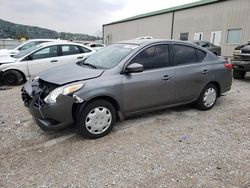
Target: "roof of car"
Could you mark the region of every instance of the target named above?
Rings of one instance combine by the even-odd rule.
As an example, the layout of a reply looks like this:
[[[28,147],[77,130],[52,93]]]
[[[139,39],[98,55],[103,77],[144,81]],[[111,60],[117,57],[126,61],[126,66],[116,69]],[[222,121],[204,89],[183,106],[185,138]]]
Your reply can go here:
[[[210,42],[203,40],[190,40],[187,42],[193,42],[191,43],[199,42],[203,42],[210,43]]]
[[[131,39],[133,40],[129,40],[117,42],[118,43],[133,44],[138,45],[147,44],[161,42],[177,42],[186,43],[190,44],[190,42],[178,40],[168,39]]]
[[[39,44],[43,46],[56,45],[61,44],[76,45],[85,46],[85,45],[78,43],[64,41],[57,40],[59,41],[53,41]]]
[[[90,50],[93,50],[91,48],[85,45],[78,43],[71,42],[63,41],[58,40],[58,41],[47,42],[39,44],[39,46],[43,47],[55,45],[65,45],[63,44],[68,45],[75,45],[82,46]]]
[[[59,39],[30,39],[24,42],[37,41],[55,41],[59,40],[60,41]]]

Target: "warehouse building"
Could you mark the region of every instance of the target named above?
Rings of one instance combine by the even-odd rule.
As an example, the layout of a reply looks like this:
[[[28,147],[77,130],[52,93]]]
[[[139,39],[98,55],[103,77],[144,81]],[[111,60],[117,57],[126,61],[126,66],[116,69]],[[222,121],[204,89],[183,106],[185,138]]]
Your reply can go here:
[[[235,47],[241,44],[247,43],[250,38],[250,23],[249,19],[250,13],[250,0],[202,0],[197,2],[153,12],[140,15],[103,25],[103,40],[106,45],[116,42],[135,38],[143,36],[152,36],[153,38],[170,39],[193,40],[206,40],[222,47],[222,55],[227,56],[232,56],[232,53]]]

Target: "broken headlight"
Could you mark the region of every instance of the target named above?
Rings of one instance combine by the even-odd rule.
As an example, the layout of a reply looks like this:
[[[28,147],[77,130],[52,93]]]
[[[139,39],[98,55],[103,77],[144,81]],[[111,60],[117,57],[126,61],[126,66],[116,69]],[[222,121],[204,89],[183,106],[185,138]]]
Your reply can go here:
[[[60,87],[57,88],[50,92],[48,96],[46,97],[45,97],[44,101],[47,103],[56,103],[56,100],[57,98],[60,94],[65,95],[71,94],[77,91],[83,87],[85,85],[81,82],[77,82],[79,83],[75,83]]]

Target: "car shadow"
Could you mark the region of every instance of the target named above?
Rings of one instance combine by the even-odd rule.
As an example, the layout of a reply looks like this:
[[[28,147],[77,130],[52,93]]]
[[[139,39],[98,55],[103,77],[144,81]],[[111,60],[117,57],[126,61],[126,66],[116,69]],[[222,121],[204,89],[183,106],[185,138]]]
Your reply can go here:
[[[134,122],[139,121],[137,122],[141,125],[142,124],[138,122],[145,122],[156,119],[157,117],[161,116],[165,116],[169,115],[173,113],[179,113],[181,114],[185,112],[192,111],[195,109],[195,105],[193,104],[189,104],[185,105],[174,107],[158,110],[152,112],[144,113],[139,115],[135,115],[128,118],[121,122],[117,122],[116,126],[114,127],[115,131],[117,131],[129,128],[134,126],[135,125]]]

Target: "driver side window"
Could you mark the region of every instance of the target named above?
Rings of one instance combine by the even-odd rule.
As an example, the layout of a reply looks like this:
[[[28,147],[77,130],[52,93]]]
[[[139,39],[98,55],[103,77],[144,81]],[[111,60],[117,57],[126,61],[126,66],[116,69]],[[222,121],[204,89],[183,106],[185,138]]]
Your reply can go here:
[[[144,70],[157,68],[169,66],[169,50],[168,45],[164,44],[162,45],[156,45],[148,48],[139,53],[130,63],[138,63],[144,66]]]

